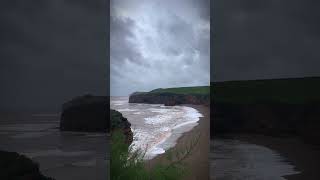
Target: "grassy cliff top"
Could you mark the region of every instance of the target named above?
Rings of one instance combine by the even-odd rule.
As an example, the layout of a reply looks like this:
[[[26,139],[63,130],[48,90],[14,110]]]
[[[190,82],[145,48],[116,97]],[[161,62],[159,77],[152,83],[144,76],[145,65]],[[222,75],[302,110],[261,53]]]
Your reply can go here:
[[[182,94],[194,94],[205,95],[209,95],[210,93],[210,86],[196,86],[194,87],[185,87],[167,88],[161,88],[150,91],[149,93],[165,93]]]
[[[211,83],[212,90],[211,92],[211,96],[215,102],[233,103],[237,104],[265,102],[276,103],[299,104],[303,104],[311,102],[320,102],[320,77],[307,77],[305,78],[298,78],[280,79],[258,80],[237,81],[215,82]]]
[[[298,78],[276,79],[252,80],[233,81],[217,82],[211,82],[211,90],[209,86],[186,87],[166,88],[161,88],[153,90],[149,92],[137,92],[137,94],[161,93],[184,94],[188,94],[207,95],[211,94],[211,98],[213,102],[222,103],[244,104],[265,103],[275,103],[298,104],[304,104],[312,102],[320,102],[320,77],[307,77],[303,78]]]

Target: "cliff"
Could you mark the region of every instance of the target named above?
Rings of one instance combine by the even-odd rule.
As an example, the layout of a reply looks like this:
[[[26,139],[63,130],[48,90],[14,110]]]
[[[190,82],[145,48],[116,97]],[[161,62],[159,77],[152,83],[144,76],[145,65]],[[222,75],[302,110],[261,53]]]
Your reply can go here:
[[[213,102],[211,108],[212,121],[211,126],[211,136],[223,133],[258,133],[275,136],[297,136],[302,138],[309,143],[320,144],[320,122],[317,117],[320,110],[320,86],[319,88],[320,78],[294,78],[290,79],[264,80],[229,82],[213,83]]]
[[[206,106],[210,105],[210,87],[206,86],[201,86],[203,87],[186,87],[176,88],[158,89],[148,92],[136,92],[130,95],[129,99],[129,103],[138,103],[159,104],[164,104],[168,106],[183,104],[208,105]]]
[[[111,132],[116,130],[120,130],[126,137],[126,142],[127,144],[131,144],[133,140],[133,134],[130,127],[131,127],[131,125],[129,121],[125,118],[124,118],[120,112],[110,109],[110,117],[111,123],[110,121],[111,127]]]
[[[77,97],[66,103],[63,106],[60,123],[60,131],[75,131],[96,132],[106,132],[110,128],[108,119],[109,98],[102,96],[96,96],[87,95],[83,96]]]
[[[318,112],[320,112],[320,104],[292,105],[294,104],[271,104],[267,103],[263,104],[258,104],[213,104],[213,122],[212,133],[238,132],[253,133],[260,133],[279,136],[284,135],[298,135],[304,137],[305,139],[317,142],[320,137],[320,133],[318,133],[320,129],[320,121],[317,120]]]
[[[42,175],[39,169],[39,165],[28,158],[24,156],[17,153],[13,152],[0,151],[0,179],[3,180],[55,180],[53,179]]]

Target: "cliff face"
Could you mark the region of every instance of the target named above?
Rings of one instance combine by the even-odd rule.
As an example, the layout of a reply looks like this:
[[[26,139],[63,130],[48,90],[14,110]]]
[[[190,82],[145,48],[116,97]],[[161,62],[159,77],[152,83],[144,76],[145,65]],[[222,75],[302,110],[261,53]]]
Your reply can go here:
[[[126,137],[126,142],[127,144],[131,144],[133,140],[133,134],[130,127],[131,127],[131,125],[129,121],[125,118],[124,118],[120,112],[110,109],[111,131],[111,132],[116,130],[120,130]]]
[[[87,95],[85,96],[78,97],[64,104],[63,105],[63,110],[61,116],[60,126],[60,130],[65,131],[74,131],[97,132],[105,132],[109,129],[108,112],[108,105],[109,101],[108,97]]]
[[[133,93],[129,98],[129,103],[138,103],[159,104],[164,104],[168,106],[170,106],[182,104],[186,104],[205,105],[209,105],[210,103],[210,99],[209,95],[188,94],[184,94],[164,93]]]
[[[295,135],[300,136],[310,143],[316,144],[320,144],[319,137],[320,139],[320,122],[318,117],[320,110],[320,103],[297,104],[273,103],[245,104],[232,104],[214,103],[212,107],[212,113],[211,134],[213,135],[221,133],[233,133],[237,132],[252,133],[259,133],[278,136],[285,135]]]
[[[3,180],[8,180],[12,179],[13,180],[55,180],[53,179],[42,175],[39,169],[39,165],[28,158],[24,156],[17,153],[13,152],[0,151],[0,179]]]

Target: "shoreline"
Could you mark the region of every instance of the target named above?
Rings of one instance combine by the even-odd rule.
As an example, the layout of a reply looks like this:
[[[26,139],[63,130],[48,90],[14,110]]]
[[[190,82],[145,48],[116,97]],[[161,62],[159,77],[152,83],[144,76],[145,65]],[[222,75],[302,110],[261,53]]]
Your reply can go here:
[[[193,138],[197,137],[198,134],[201,133],[198,142],[192,151],[192,153],[183,161],[187,166],[189,174],[183,179],[188,180],[193,180],[202,179],[204,180],[209,179],[209,161],[210,139],[210,107],[202,105],[197,105],[181,104],[181,106],[185,106],[193,108],[203,115],[199,120],[197,126],[193,127],[190,131],[182,133],[182,135],[178,138],[174,147],[170,148],[170,150],[177,151],[184,149],[191,142]],[[157,156],[151,159],[146,161],[147,168],[152,168],[158,163],[168,163],[166,157],[168,154],[168,149],[165,153],[157,155]]]
[[[273,150],[277,152],[286,159],[286,161],[294,166],[296,171],[298,171],[301,173],[283,176],[287,180],[299,180],[303,179],[312,180],[320,180],[320,174],[319,170],[320,164],[320,146],[313,145],[304,143],[300,138],[292,136],[293,137],[277,137],[255,134],[229,134],[232,138],[258,145],[264,146]]]

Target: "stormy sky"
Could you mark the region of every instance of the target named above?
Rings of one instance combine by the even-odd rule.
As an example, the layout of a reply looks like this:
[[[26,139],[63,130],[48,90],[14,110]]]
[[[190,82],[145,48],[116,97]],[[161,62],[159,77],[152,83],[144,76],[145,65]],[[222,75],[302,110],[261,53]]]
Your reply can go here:
[[[209,81],[208,75],[211,70],[211,80],[219,81],[228,80],[320,76],[320,39],[319,10],[320,2],[315,0],[219,0],[211,1],[211,28],[208,27],[209,16],[208,1],[190,0],[111,0],[111,18],[109,22],[109,1],[101,0],[2,0],[0,6],[0,109],[51,108],[61,108],[61,104],[74,97],[88,93],[99,95],[109,95],[109,27],[110,23],[111,65],[111,92],[115,95],[125,95],[135,91],[149,90],[160,87],[204,85]],[[208,42],[210,28],[211,29],[211,50]],[[211,54],[211,68],[208,59]]]
[[[110,67],[111,95],[115,96],[120,95],[127,95],[136,91],[148,91],[157,88],[188,86],[208,85],[210,81],[210,4],[209,0],[118,0],[112,0],[110,6],[111,10],[110,25]]]
[[[320,1],[314,0],[215,0],[212,8],[212,24],[214,33],[211,40],[212,44],[211,52],[212,56],[211,63],[211,79],[215,81],[257,79],[282,78],[293,77],[320,76],[320,25],[319,21],[320,17]]]
[[[108,22],[109,8],[107,2],[103,0],[88,1],[84,0],[5,0],[0,2],[1,37],[0,44],[0,84],[1,88],[0,99],[0,110],[11,109],[43,109],[47,110],[60,109],[62,104],[73,97],[83,95],[87,93],[98,95],[108,95],[108,73],[109,66],[108,57]]]

